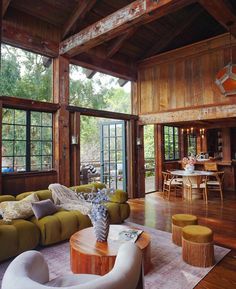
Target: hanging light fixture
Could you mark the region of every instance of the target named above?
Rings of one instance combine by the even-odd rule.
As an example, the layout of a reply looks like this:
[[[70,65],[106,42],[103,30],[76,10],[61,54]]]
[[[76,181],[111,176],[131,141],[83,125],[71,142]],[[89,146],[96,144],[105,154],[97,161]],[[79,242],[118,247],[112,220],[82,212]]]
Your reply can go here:
[[[228,96],[236,94],[236,64],[233,64],[232,49],[232,38],[231,31],[230,27],[231,27],[233,23],[230,23],[228,24],[229,28],[229,34],[230,40],[229,38],[230,52],[230,61],[228,65],[227,65],[223,68],[217,73],[215,82],[219,88],[222,94],[223,94],[226,96]]]

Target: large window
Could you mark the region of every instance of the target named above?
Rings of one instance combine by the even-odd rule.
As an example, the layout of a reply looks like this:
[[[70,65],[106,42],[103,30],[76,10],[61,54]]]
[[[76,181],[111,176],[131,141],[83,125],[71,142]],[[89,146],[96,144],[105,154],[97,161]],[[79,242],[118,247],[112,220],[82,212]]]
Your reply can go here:
[[[165,160],[177,160],[180,158],[179,147],[179,128],[177,127],[168,126],[164,126],[164,152]]]
[[[35,111],[29,111],[14,109],[3,109],[2,128],[2,172],[12,172],[29,171],[48,170],[52,169],[53,154],[52,123],[52,113],[39,112]]]

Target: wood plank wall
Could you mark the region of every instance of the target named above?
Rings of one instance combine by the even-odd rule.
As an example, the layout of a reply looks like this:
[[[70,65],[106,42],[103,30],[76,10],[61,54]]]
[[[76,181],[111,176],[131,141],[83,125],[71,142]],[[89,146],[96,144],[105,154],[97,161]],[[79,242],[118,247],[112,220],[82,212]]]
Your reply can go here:
[[[133,110],[138,112],[139,115],[153,114],[171,110],[178,110],[202,106],[206,106],[236,103],[236,96],[230,96],[226,97],[222,95],[215,84],[215,76],[219,70],[229,63],[230,57],[229,38],[228,34],[216,37],[210,40],[200,42],[196,44],[182,48],[151,58],[140,63],[138,69],[138,77],[136,93],[133,97],[133,105],[137,104]],[[236,62],[236,47],[233,47],[233,56]],[[232,45],[236,45],[235,39]]]

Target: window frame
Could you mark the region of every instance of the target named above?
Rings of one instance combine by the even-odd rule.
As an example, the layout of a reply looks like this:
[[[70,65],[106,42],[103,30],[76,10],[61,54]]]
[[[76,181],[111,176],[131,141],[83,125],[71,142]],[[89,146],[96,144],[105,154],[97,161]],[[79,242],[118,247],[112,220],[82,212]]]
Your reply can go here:
[[[180,131],[179,127],[167,125],[165,125],[163,126],[164,152],[164,161],[176,161],[180,160]],[[166,158],[166,147],[168,147],[168,158]],[[170,141],[170,135],[172,138],[172,149],[169,148],[171,148]],[[168,142],[166,145],[166,140],[165,136],[167,135],[168,137]],[[168,134],[165,133],[165,128],[168,128]],[[170,128],[172,128],[172,134],[170,134]],[[170,156],[172,152],[173,157],[170,157]],[[177,130],[177,134],[175,132],[176,128]],[[176,150],[176,146],[177,144],[177,148]],[[177,137],[175,136],[177,135]]]
[[[26,136],[25,140],[26,144],[25,155],[19,157],[25,157],[25,170],[19,171],[16,170],[14,159],[19,156],[15,154],[14,146],[12,152],[12,156],[6,156],[13,159],[13,171],[9,172],[0,172],[3,174],[16,174],[35,173],[39,173],[46,172],[54,170],[54,111],[39,110],[28,108],[10,107],[8,106],[4,107],[3,105],[2,109],[1,130],[3,127],[3,125],[12,125],[15,127],[17,125],[25,126],[26,132]],[[3,113],[4,109],[9,109],[14,111],[14,116],[16,110],[20,111],[24,111],[26,114],[26,119],[25,124],[15,124],[15,116],[13,124],[9,123],[3,122]],[[32,155],[31,148],[31,144],[32,140],[31,135],[31,131],[32,127],[40,127],[41,130],[39,142],[40,142],[40,155]],[[31,112],[36,112],[41,114],[40,118],[41,120],[40,125],[31,125]],[[41,168],[39,169],[32,170],[31,158],[35,156],[41,156],[40,164]],[[42,142],[51,142],[51,154],[44,155],[42,151]],[[51,125],[43,125],[42,120],[42,113],[51,114]],[[44,140],[42,134],[42,127],[51,128],[50,140]],[[50,169],[42,169],[43,165],[43,156],[47,156],[51,158],[51,164]],[[9,139],[4,139],[3,131],[1,137],[1,142],[10,141]],[[3,168],[2,164],[2,158],[1,160],[1,169]],[[1,158],[5,157],[1,153]],[[15,138],[11,141],[16,142]],[[14,137],[15,135],[15,129],[14,131]]]
[[[196,133],[191,133],[187,135],[187,154],[189,157],[192,153],[193,152],[189,152],[189,148],[192,147],[195,149],[194,153],[193,153],[196,157],[197,151],[197,137]]]

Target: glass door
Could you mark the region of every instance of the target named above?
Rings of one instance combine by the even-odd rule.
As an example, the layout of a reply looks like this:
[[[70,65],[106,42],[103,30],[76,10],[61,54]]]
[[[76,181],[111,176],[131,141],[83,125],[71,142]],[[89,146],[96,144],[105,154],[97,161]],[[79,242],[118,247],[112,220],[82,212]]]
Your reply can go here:
[[[101,175],[101,182],[104,182],[108,187],[118,189],[126,190],[126,149],[125,126],[125,121],[111,121],[113,122],[108,122],[101,124],[100,134],[101,146],[101,169],[100,167]]]

